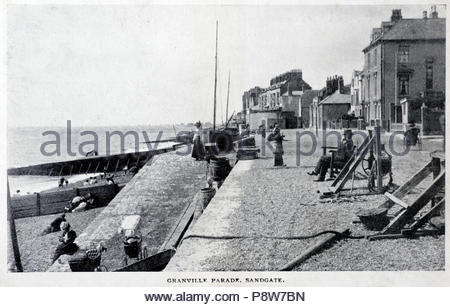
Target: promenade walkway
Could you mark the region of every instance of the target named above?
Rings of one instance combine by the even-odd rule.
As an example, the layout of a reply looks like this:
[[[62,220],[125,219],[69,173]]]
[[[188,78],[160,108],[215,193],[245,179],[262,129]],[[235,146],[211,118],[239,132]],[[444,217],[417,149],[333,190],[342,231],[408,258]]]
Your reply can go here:
[[[164,242],[179,219],[196,194],[205,184],[206,162],[193,161],[189,154],[182,156],[173,152],[157,155],[141,169],[110,203],[89,225],[77,238],[76,243],[82,248],[90,248],[100,241],[104,241],[109,249],[102,256],[102,264],[106,266],[109,271],[122,267],[125,255],[122,241],[124,236],[117,231],[125,218],[130,217],[140,219],[137,229],[137,233],[142,235],[143,239],[142,245],[147,247],[149,256],[156,253]],[[69,256],[62,256],[48,271],[71,271],[68,262]],[[179,149],[179,153],[187,151],[184,147]]]
[[[239,161],[196,223],[187,234],[165,271],[268,271],[277,270],[297,256],[318,239],[293,240],[288,237],[309,235],[325,230],[340,230],[349,228],[353,235],[364,235],[372,233],[359,224],[352,223],[356,218],[355,212],[363,208],[376,207],[386,199],[381,195],[371,195],[343,197],[336,199],[320,199],[317,191],[326,186],[330,186],[330,182],[319,183],[313,182],[314,177],[308,176],[306,172],[311,171],[322,152],[322,139],[317,140],[317,149],[311,156],[296,156],[296,130],[284,131],[288,141],[284,142],[286,168],[274,168],[272,154],[269,149],[257,160]],[[415,240],[402,239],[370,242],[364,239],[356,240],[342,240],[323,252],[311,258],[294,270],[331,270],[444,270],[444,236],[437,238],[425,237]],[[429,161],[429,152],[414,149],[405,156],[393,156],[394,183],[400,184],[408,178]],[[313,143],[312,139],[306,135],[301,138],[300,150],[305,153],[311,150]],[[423,149],[430,150],[434,147],[443,148],[439,143],[424,143]],[[355,180],[355,187],[366,186],[366,180]],[[396,149],[400,150],[400,140],[394,137]],[[336,145],[335,139],[330,137],[328,145]],[[362,143],[362,138],[356,138],[355,143]],[[383,136],[382,141],[386,143],[388,136]]]

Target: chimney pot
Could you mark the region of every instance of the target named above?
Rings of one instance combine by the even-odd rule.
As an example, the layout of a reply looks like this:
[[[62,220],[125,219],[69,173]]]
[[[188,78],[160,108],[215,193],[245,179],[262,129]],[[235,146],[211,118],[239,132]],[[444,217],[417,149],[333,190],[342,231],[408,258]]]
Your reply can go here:
[[[436,6],[434,5],[432,6],[431,7],[431,18],[438,18],[438,13],[436,9]]]
[[[427,11],[423,11],[423,19],[427,19]]]
[[[401,10],[402,9],[393,9],[392,11],[391,22],[396,22],[402,19]]]

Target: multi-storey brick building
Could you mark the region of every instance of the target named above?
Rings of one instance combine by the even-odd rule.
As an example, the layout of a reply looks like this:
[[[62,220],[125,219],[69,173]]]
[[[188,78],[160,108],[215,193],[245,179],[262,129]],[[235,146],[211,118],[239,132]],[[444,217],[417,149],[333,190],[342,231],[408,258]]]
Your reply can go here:
[[[422,97],[429,95],[435,96],[436,92],[445,93],[445,18],[439,18],[434,7],[429,17],[425,11],[422,18],[407,19],[402,17],[401,10],[393,10],[391,20],[382,22],[380,28],[373,28],[369,44],[364,50],[364,69],[362,73],[361,100],[363,115],[368,125],[372,126],[378,123],[386,130],[395,129],[402,129],[403,116],[400,101],[405,98]]]

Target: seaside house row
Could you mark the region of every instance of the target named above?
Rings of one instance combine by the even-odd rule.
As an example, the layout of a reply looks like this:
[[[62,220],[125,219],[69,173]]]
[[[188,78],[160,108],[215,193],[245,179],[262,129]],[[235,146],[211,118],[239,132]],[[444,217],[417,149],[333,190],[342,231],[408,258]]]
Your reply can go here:
[[[313,99],[309,109],[310,121],[309,127],[316,127],[322,129],[325,124],[327,128],[338,129],[349,126],[348,122],[349,116],[351,113],[351,104],[350,85],[344,85],[344,80],[342,76],[327,77],[326,86],[317,92],[319,93]]]
[[[428,121],[436,122],[443,113],[445,98],[445,45],[446,39],[445,18],[439,18],[435,7],[432,7],[430,17],[424,10],[422,18],[403,18],[400,9],[393,10],[390,21],[383,21],[380,27],[373,28],[368,46],[363,49],[364,57],[364,66],[362,71],[354,71],[351,86],[351,110],[357,115],[361,115],[368,126],[380,125],[386,130],[404,130],[406,125],[412,120],[421,125],[424,118]]]
[[[267,88],[255,87],[245,92],[242,97],[242,109],[241,116],[245,116],[245,122],[249,125],[251,130],[258,129],[259,125],[264,125],[268,129],[277,123],[284,129],[301,127],[301,119],[302,113],[300,103],[300,98],[306,91],[311,90],[311,86],[302,79],[302,70],[296,69],[282,74],[271,79],[270,84]]]

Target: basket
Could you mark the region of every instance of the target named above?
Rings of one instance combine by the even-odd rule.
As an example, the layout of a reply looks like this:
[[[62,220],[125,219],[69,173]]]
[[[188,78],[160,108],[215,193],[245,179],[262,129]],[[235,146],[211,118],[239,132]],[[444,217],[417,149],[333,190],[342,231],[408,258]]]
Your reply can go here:
[[[362,223],[367,229],[372,230],[381,230],[386,226],[389,224],[389,219],[386,214],[387,214],[388,209],[387,208],[377,207],[379,208],[367,209],[362,209],[355,213],[358,216]]]
[[[124,250],[126,254],[129,258],[138,258],[139,256],[140,251],[141,247],[141,243],[142,239],[138,236],[130,236],[132,237],[128,237],[123,241],[124,245]]]

